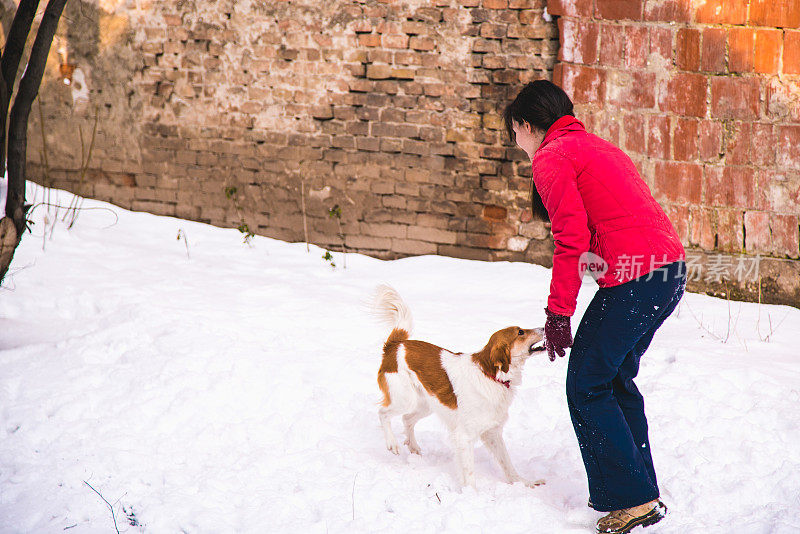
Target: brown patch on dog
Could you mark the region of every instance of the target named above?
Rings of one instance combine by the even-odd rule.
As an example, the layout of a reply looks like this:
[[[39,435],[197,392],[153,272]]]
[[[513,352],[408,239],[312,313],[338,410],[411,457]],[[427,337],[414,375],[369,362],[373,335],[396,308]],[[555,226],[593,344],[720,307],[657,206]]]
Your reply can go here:
[[[391,402],[388,387],[385,376],[386,373],[397,372],[398,368],[397,361],[397,351],[400,343],[408,339],[408,333],[403,329],[396,329],[392,330],[385,343],[383,349],[383,357],[377,379],[379,387],[384,395],[383,406],[389,406]]]
[[[510,365],[510,356],[511,346],[518,341],[520,328],[516,327],[508,327],[494,333],[483,349],[472,356],[474,361],[478,364],[486,376],[495,380],[498,370],[508,372]]]
[[[445,406],[451,409],[457,409],[457,399],[448,376],[441,363],[441,354],[442,348],[427,342],[412,340],[402,342],[405,349],[405,358],[409,368],[414,371],[422,384],[429,393],[434,396]]]

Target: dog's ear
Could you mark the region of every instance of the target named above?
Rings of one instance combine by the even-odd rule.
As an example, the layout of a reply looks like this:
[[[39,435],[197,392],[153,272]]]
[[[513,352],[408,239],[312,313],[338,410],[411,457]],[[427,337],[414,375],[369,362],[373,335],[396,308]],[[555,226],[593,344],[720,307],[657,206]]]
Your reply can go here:
[[[506,373],[509,371],[510,361],[510,346],[504,341],[495,344],[492,348],[490,358],[494,365],[495,369],[499,369]]]

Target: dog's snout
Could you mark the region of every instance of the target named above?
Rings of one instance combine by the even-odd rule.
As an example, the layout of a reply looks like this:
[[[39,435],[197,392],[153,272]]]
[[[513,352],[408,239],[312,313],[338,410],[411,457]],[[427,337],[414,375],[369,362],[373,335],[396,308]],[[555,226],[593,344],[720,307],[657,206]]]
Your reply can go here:
[[[530,345],[528,349],[530,354],[540,351],[544,350],[544,346],[543,342],[544,338],[544,328],[536,328],[531,330],[535,337],[535,339]]]

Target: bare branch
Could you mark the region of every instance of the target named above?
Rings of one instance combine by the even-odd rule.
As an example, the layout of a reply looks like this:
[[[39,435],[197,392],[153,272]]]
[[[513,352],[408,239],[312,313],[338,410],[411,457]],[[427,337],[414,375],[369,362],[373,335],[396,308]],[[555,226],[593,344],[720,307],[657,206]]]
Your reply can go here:
[[[114,525],[117,534],[120,534],[117,524],[114,512],[113,507],[98,491],[87,482],[83,481],[86,485],[94,491],[106,504],[109,508],[111,512]]]

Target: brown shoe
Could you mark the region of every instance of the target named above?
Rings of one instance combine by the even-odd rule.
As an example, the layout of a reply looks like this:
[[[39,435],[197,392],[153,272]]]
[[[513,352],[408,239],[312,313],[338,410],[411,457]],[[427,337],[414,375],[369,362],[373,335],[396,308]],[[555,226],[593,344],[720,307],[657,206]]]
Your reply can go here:
[[[668,508],[660,500],[656,500],[652,508],[641,510],[642,507],[636,507],[623,510],[614,511],[601,518],[597,523],[597,533],[602,534],[627,534],[634,528],[638,526],[646,527],[655,524],[665,517]]]

